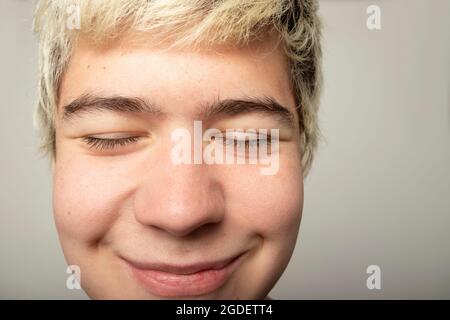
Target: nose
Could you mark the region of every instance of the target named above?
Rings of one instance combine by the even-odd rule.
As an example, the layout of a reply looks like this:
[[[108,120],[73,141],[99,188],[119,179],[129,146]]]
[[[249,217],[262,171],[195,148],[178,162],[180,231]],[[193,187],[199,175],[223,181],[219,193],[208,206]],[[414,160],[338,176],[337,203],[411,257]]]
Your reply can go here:
[[[206,164],[174,164],[170,161],[155,166],[150,169],[136,195],[135,202],[135,216],[137,221],[144,225],[159,229],[178,237],[185,236],[206,225],[220,223],[224,216],[224,199],[220,186],[211,173],[212,168],[208,168]]]

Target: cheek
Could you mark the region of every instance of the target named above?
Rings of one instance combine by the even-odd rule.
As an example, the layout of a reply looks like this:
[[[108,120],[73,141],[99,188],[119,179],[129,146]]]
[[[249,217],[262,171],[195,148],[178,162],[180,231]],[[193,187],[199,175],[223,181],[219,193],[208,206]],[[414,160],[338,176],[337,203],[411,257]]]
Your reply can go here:
[[[57,160],[54,173],[53,190],[53,204],[55,220],[60,236],[78,241],[89,242],[94,242],[102,237],[109,230],[116,218],[117,212],[121,212],[119,206],[124,206],[131,189],[130,183],[133,179],[128,175],[128,179],[124,179],[127,174],[120,167],[98,166],[90,160],[78,157],[71,160],[62,158]]]
[[[229,204],[232,208],[229,212],[236,214],[235,218],[239,220],[254,232],[258,233],[266,239],[295,239],[297,235],[298,229],[300,223],[303,205],[303,182],[302,171],[299,158],[294,154],[291,156],[280,157],[280,165],[279,170],[276,174],[265,176],[255,171],[244,173],[234,173],[228,180],[229,184],[228,188],[229,192]]]

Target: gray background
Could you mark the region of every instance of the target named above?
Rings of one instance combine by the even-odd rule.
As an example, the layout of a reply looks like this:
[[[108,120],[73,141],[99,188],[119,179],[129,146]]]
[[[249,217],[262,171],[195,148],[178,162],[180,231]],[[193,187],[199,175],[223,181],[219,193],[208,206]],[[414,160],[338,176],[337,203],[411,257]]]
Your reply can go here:
[[[288,269],[270,295],[274,298],[302,299],[307,298],[360,298],[364,299],[393,298],[450,298],[450,60],[450,0],[398,0],[346,1],[321,0],[321,12],[324,22],[324,62],[325,84],[320,115],[323,139],[311,173],[305,183],[305,208],[297,248]],[[58,242],[52,215],[50,170],[46,161],[36,156],[37,137],[32,125],[36,86],[36,44],[30,29],[35,0],[0,0],[0,110],[1,114],[0,245],[0,298],[74,299],[87,298],[82,291],[65,289],[66,267]],[[382,31],[369,31],[366,27],[366,10],[369,4],[378,4],[382,11]],[[368,290],[366,286],[366,267],[373,264],[381,267],[381,290]]]

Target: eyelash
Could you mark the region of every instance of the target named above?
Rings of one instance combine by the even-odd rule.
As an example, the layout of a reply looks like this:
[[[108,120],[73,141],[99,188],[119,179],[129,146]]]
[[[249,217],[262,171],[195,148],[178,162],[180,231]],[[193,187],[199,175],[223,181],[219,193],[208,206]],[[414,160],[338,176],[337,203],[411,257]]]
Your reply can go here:
[[[228,139],[224,138],[223,140],[224,142],[223,143],[224,145],[228,145],[232,144],[237,147],[242,146],[243,142],[245,145],[245,149],[255,148],[259,148],[262,144],[269,145],[271,144],[271,136],[267,136],[263,139],[238,139],[234,138]]]
[[[106,139],[90,137],[84,137],[83,139],[89,147],[91,149],[95,149],[100,151],[105,150],[111,150],[119,146],[125,146],[129,144],[137,142],[137,140],[140,138],[136,136],[131,136],[133,137],[128,137],[117,139]]]

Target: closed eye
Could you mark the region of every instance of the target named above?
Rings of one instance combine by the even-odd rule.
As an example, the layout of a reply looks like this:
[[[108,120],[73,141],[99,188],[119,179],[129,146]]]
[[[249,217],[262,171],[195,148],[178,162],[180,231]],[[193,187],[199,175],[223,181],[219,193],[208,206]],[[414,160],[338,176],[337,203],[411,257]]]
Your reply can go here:
[[[121,138],[107,139],[109,138],[98,138],[96,137],[88,136],[83,138],[83,141],[87,144],[90,149],[93,149],[99,151],[108,150],[112,150],[116,148],[126,146],[126,145],[134,143],[138,141],[140,137],[138,136],[133,136]]]

